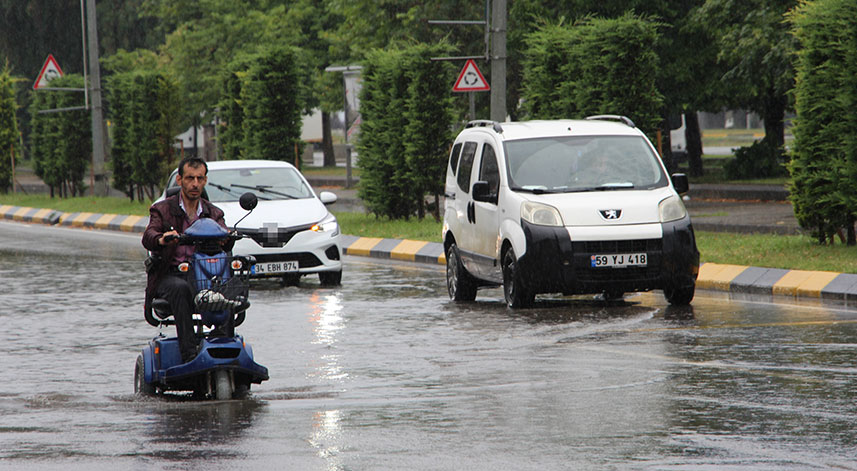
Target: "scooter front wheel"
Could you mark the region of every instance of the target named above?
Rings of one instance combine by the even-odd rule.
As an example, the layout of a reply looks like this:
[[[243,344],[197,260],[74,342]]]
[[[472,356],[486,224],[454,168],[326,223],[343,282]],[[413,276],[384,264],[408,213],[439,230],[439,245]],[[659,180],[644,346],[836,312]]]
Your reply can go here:
[[[228,400],[232,399],[233,389],[233,385],[231,376],[227,370],[217,370],[214,372],[215,392],[215,398],[218,400]]]
[[[138,355],[135,368],[134,389],[135,394],[144,395],[154,395],[156,392],[154,385],[145,382],[145,373],[143,359],[143,355]]]

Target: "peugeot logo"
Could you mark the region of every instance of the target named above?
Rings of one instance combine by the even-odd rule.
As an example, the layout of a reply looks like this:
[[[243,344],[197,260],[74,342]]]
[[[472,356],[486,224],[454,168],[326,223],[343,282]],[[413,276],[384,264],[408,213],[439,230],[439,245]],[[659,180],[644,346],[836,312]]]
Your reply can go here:
[[[598,210],[604,220],[617,220],[621,217],[622,209],[610,209],[608,210]]]

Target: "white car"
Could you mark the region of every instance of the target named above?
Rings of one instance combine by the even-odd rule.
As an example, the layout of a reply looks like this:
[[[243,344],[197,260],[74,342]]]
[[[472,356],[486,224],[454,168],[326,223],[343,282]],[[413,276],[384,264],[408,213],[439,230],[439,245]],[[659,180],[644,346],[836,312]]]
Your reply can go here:
[[[286,162],[258,160],[207,161],[208,169],[206,189],[206,198],[224,211],[226,224],[231,228],[247,213],[239,205],[239,196],[248,191],[255,193],[259,200],[257,207],[237,225],[240,233],[248,236],[236,242],[233,249],[233,255],[253,255],[257,262],[253,272],[253,277],[281,277],[286,284],[296,284],[302,275],[317,273],[322,285],[337,285],[341,282],[342,270],[340,232],[337,220],[325,207],[337,200],[336,194],[323,190],[317,196],[302,174],[292,165]],[[177,170],[173,170],[168,180],[168,185],[160,199],[178,190],[176,183]]]
[[[450,297],[458,301],[473,301],[479,287],[503,285],[508,307],[529,306],[537,293],[602,294],[608,298],[620,298],[625,292],[661,289],[670,304],[688,304],[693,298],[700,260],[690,219],[679,194],[689,191],[686,175],[669,176],[653,145],[628,117],[617,116],[596,116],[581,120],[534,121],[513,123],[473,121],[458,135],[451,150],[445,185],[445,208],[442,234],[447,264],[447,284]]]

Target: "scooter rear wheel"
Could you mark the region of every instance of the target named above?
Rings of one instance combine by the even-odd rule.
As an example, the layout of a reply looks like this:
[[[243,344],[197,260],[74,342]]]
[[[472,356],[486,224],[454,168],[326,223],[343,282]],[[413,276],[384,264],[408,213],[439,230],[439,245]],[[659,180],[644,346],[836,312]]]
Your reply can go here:
[[[144,395],[154,395],[156,392],[154,385],[145,382],[145,373],[143,359],[142,355],[138,355],[135,368],[134,390],[135,394]]]
[[[233,387],[232,379],[228,371],[224,370],[218,370],[214,372],[215,392],[215,398],[218,400],[228,400],[232,399]]]

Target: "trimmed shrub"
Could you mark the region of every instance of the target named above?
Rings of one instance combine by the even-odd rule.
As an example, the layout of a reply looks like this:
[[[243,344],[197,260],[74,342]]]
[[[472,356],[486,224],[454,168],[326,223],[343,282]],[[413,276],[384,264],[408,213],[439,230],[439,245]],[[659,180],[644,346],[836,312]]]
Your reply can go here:
[[[141,201],[145,198],[154,199],[156,191],[162,184],[177,160],[173,139],[178,132],[180,114],[177,85],[163,73],[151,70],[115,74],[108,83],[108,95],[110,99],[109,115],[113,125],[113,142],[111,163],[113,172],[113,186],[126,194],[133,200],[135,196]]]
[[[91,155],[91,121],[87,110],[81,109],[41,113],[40,111],[54,110],[84,106],[84,93],[78,93],[51,91],[33,91],[33,99],[30,106],[31,120],[30,152],[33,159],[35,173],[50,187],[51,195],[70,196],[82,195],[87,187],[83,181]],[[59,88],[83,88],[83,77],[78,75],[67,75],[51,81],[51,86]]]
[[[774,148],[766,139],[754,142],[751,146],[739,147],[735,152],[735,158],[727,162],[724,167],[728,179],[744,179],[783,176],[788,173],[785,160],[786,156],[782,148]]]
[[[793,132],[795,137],[793,154],[789,169],[792,179],[790,195],[799,225],[809,229],[823,243],[830,240],[839,228],[853,227],[857,210],[857,187],[853,184],[857,177],[857,118],[857,3],[845,0],[818,0],[800,4],[790,15],[794,34],[800,45],[796,60],[796,82],[794,92],[796,116]],[[854,244],[852,228],[848,243]]]
[[[223,121],[219,138],[225,157],[229,159],[262,159],[295,162],[302,150],[304,144],[301,139],[302,120],[308,101],[310,76],[306,58],[300,48],[281,46],[262,48],[258,53],[240,57],[230,65],[222,84],[223,95],[220,104],[220,114]]]
[[[15,154],[14,149],[18,139],[18,129],[16,113],[18,107],[15,97],[14,82],[8,64],[0,72],[0,192],[6,193],[12,185],[11,177],[12,163]]]
[[[362,124],[357,146],[361,171],[360,197],[372,213],[394,219],[406,219],[416,215],[421,218],[425,215],[425,198],[433,195],[436,203],[443,188],[444,171],[449,144],[452,138],[451,129],[453,99],[450,92],[450,84],[454,82],[454,72],[449,65],[429,58],[446,54],[448,45],[416,44],[404,48],[372,51],[368,55],[363,71],[363,85],[361,95]],[[440,217],[435,203],[435,218]]]
[[[523,75],[522,101],[526,118],[533,119],[581,118],[597,114],[618,114],[627,116],[648,134],[654,135],[660,122],[663,98],[656,86],[656,72],[658,68],[658,57],[652,46],[659,40],[658,24],[649,18],[629,12],[620,17],[607,19],[587,17],[572,26],[558,24],[545,26],[527,37]]]

